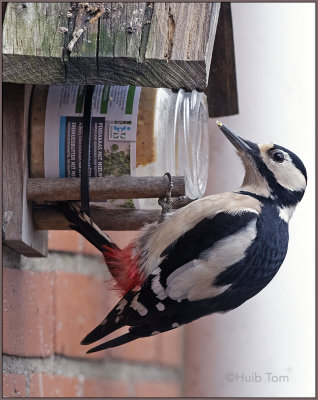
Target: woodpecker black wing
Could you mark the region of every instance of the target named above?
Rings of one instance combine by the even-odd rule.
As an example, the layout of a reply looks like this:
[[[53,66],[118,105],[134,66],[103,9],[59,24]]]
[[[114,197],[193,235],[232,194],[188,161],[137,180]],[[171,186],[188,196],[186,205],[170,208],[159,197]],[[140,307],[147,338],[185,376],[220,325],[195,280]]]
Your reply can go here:
[[[233,212],[218,212],[213,216],[204,217],[195,225],[176,240],[168,245],[161,253],[161,262],[157,268],[150,273],[139,291],[130,291],[109,314],[102,323],[83,339],[82,344],[90,344],[126,325],[131,327],[129,333],[114,339],[91,350],[90,352],[120,345],[139,338],[166,331],[210,313],[214,312],[212,300],[224,292],[230,285],[216,286],[214,282],[218,275],[227,268],[243,259],[247,250],[256,237],[256,224],[259,214],[256,210],[242,208]]]
[[[233,240],[237,240],[239,245],[244,245],[242,241],[251,221],[256,221],[258,213],[250,210],[243,210],[234,214],[227,212],[219,212],[212,218],[207,217],[203,219],[191,229],[185,233],[162,252],[161,257],[165,257],[160,266],[162,271],[160,281],[166,280],[172,272],[192,261],[198,259],[205,259],[209,255],[215,257],[216,248],[222,244],[226,239],[226,247],[229,251],[233,246]],[[239,232],[237,237],[234,235]]]

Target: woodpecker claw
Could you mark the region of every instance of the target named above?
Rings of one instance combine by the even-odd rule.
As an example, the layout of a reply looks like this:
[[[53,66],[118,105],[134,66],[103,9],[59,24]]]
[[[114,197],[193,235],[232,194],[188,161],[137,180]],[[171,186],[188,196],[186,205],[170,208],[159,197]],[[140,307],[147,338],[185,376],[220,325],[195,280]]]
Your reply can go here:
[[[163,222],[165,218],[166,214],[170,212],[174,203],[171,196],[173,187],[173,184],[171,174],[168,172],[163,175],[167,176],[169,181],[168,188],[164,195],[158,199],[158,204],[161,206],[162,210],[160,219],[159,223]]]

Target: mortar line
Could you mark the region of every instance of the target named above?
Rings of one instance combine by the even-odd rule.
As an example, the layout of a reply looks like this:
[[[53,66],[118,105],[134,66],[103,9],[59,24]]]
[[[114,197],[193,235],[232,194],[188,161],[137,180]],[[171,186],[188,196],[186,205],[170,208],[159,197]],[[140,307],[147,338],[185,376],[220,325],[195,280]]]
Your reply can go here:
[[[25,370],[29,373],[45,373],[70,377],[83,377],[89,379],[107,379],[122,381],[129,383],[145,380],[163,382],[176,382],[181,384],[181,374],[182,366],[176,367],[161,365],[158,363],[140,363],[129,360],[86,360],[55,355],[46,358],[36,357],[26,357],[7,355],[3,354],[3,373],[16,373],[25,375]]]

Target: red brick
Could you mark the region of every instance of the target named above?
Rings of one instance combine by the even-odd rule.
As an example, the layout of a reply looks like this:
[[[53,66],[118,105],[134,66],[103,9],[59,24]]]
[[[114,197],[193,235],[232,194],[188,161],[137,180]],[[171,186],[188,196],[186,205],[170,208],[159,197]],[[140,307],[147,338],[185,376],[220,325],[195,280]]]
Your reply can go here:
[[[40,374],[36,373],[31,375],[30,382],[30,397],[77,397],[81,396],[81,384],[78,378],[68,377],[56,375],[44,374]]]
[[[49,250],[68,252],[77,253],[81,251],[83,246],[82,242],[81,237],[76,231],[49,231],[48,238],[48,246]]]
[[[55,348],[57,353],[72,357],[101,358],[107,354],[105,351],[86,355],[86,350],[90,347],[79,345],[82,338],[91,330],[97,326],[117,302],[114,293],[108,290],[107,285],[101,277],[78,274],[61,271],[56,271],[56,277],[55,292],[56,304],[55,306],[56,316]]]
[[[81,253],[87,255],[102,255],[102,253],[94,246],[87,240],[84,238],[82,238],[81,237],[82,241]]]
[[[26,379],[24,375],[20,374],[3,374],[3,396],[6,397],[25,397],[26,395]]]
[[[82,236],[75,231],[49,231],[48,240],[48,246],[50,250],[57,251],[76,253],[80,253],[90,255],[99,255],[100,253],[93,245]],[[134,231],[121,232],[117,231],[110,231],[112,232],[107,232],[117,245],[122,248],[124,247],[132,240],[137,236],[138,232]]]
[[[3,277],[3,353],[24,356],[49,356],[53,354],[54,315],[53,313],[54,274],[47,272],[26,271],[8,268],[4,268]]]
[[[106,398],[113,397],[129,397],[129,389],[127,384],[123,382],[92,379],[86,379],[84,385],[84,396],[87,397],[108,397]]]
[[[137,382],[135,385],[135,396],[138,397],[178,397],[181,395],[180,386],[179,384],[172,382],[151,382]]]
[[[159,361],[165,364],[173,366],[180,366],[182,362],[182,328],[177,328],[159,335],[160,341],[159,357]]]
[[[135,239],[139,232],[135,231],[106,231],[106,232],[117,245],[121,248],[125,247],[126,246],[134,239]],[[100,252],[89,242],[84,238],[83,237],[83,242],[82,253],[85,254],[92,254],[90,255],[100,254]]]
[[[133,240],[138,236],[138,231],[108,231],[106,232],[119,247],[122,248],[126,246]]]
[[[111,356],[115,358],[127,359],[127,360],[143,362],[160,362],[167,365],[178,366],[181,364],[182,351],[181,336],[181,332],[178,328],[177,329],[161,334],[145,338],[141,338],[127,344],[111,349],[110,350]],[[108,336],[111,338],[118,336],[121,334],[125,333],[126,328],[121,329]]]

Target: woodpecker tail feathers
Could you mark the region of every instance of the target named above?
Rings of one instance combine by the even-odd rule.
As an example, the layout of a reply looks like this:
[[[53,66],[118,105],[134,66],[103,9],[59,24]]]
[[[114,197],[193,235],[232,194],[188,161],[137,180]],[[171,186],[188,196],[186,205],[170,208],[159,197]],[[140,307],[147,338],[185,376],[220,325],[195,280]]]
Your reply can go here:
[[[92,348],[87,351],[87,353],[91,353],[119,346],[135,340],[142,337],[147,337],[154,334],[153,330],[150,326],[146,325],[142,325],[138,327],[130,327],[128,332],[120,336],[114,338]],[[118,316],[118,309],[117,312],[117,317],[115,317],[115,324],[114,321],[114,311],[117,309],[114,309],[105,320],[83,339],[81,343],[82,345],[86,345],[91,344],[99,340],[113,332],[121,328],[127,324],[117,320]],[[155,332],[156,334],[160,332]]]
[[[125,325],[119,323],[115,324],[114,321],[110,321],[109,317],[103,321],[94,329],[83,338],[81,342],[82,345],[88,345],[93,343],[99,340],[108,335],[114,331],[120,328]]]
[[[92,353],[110,348],[116,347],[127,343],[132,341],[136,339],[136,337],[134,336],[129,332],[125,334],[108,341],[92,348],[87,351],[87,354]]]
[[[126,320],[127,310],[129,314],[129,307],[127,307],[136,294],[136,292],[130,291],[125,297],[120,300],[117,304],[100,324],[89,333],[85,336],[81,342],[82,345],[88,345],[93,343],[99,340],[113,332],[121,328],[126,325]]]
[[[55,205],[63,214],[67,218],[70,223],[70,227],[78,232],[83,236],[100,251],[103,252],[105,247],[108,247],[118,249],[118,247],[105,232],[102,231],[91,219],[88,215],[81,211],[80,207],[74,203],[60,202]]]
[[[64,215],[70,223],[70,227],[78,232],[83,236],[100,251],[102,252],[108,268],[114,280],[111,287],[118,291],[121,295],[125,295],[128,291],[141,284],[143,281],[142,275],[138,270],[138,255],[134,253],[135,244],[132,243],[122,250],[112,241],[110,237],[97,226],[91,219],[91,218],[81,211],[79,206],[73,203],[60,202],[55,205]]]

